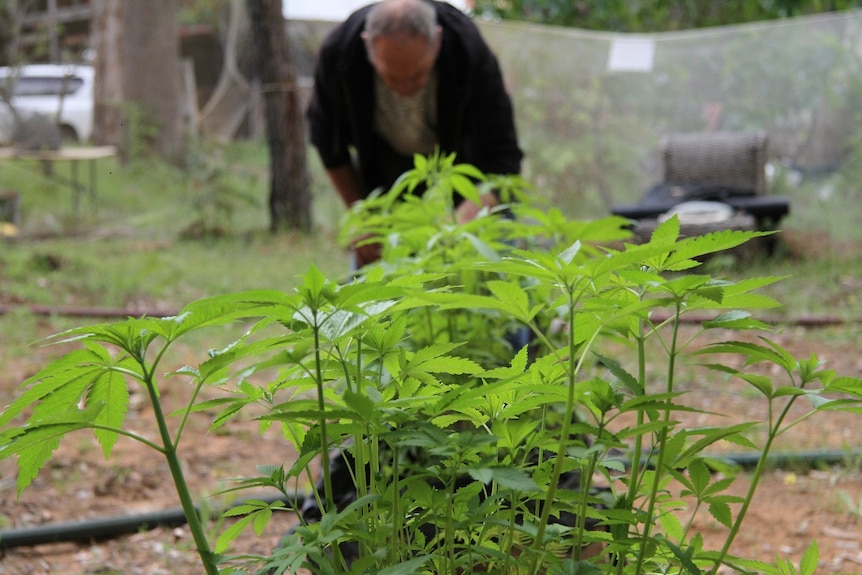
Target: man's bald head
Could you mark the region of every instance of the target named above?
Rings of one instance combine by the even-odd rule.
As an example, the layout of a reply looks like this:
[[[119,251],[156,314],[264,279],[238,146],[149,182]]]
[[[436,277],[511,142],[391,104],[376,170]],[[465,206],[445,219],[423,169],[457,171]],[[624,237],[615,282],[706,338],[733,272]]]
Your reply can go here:
[[[378,36],[422,38],[432,45],[436,40],[438,31],[435,11],[431,5],[421,0],[383,0],[371,8],[367,16],[364,31],[364,36],[367,42],[373,42]]]
[[[411,96],[427,85],[440,50],[442,32],[436,21],[436,12],[430,4],[419,0],[383,0],[369,10],[362,35],[369,59],[377,74],[391,90],[402,96]]]

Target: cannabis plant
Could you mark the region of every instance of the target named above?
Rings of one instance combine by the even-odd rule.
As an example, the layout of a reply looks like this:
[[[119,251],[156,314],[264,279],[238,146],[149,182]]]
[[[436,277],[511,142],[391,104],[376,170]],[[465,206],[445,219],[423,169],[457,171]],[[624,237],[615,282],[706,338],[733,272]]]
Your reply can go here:
[[[814,357],[797,359],[769,338],[772,329],[754,315],[779,303],[758,291],[781,278],[767,277],[732,281],[702,273],[702,262],[712,254],[736,248],[763,232],[724,231],[684,239],[676,217],[659,225],[647,243],[629,244],[627,222],[614,217],[590,222],[568,221],[558,210],[536,204],[521,179],[488,177],[445,156],[424,157],[392,188],[354,207],[346,217],[345,233],[383,244],[383,260],[343,278],[328,278],[312,267],[293,292],[256,291],[209,298],[188,304],[177,317],[136,319],[75,329],[58,336],[57,341],[79,341],[81,346],[23,383],[21,395],[0,415],[0,457],[18,456],[18,491],[28,486],[67,432],[92,428],[108,457],[119,434],[142,441],[167,458],[206,573],[292,573],[303,567],[315,573],[439,573],[574,574],[717,573],[724,564],[743,572],[810,573],[817,560],[814,545],[798,568],[785,560],[770,566],[730,554],[774,442],[786,429],[819,412],[859,409],[862,381],[830,372]],[[238,479],[236,490],[267,488],[282,496],[275,504],[253,499],[227,512],[235,520],[214,543],[208,542],[177,459],[184,425],[194,411],[214,413],[213,428],[249,409],[256,409],[262,429],[278,427],[299,453],[289,467],[261,467],[258,476]],[[766,419],[722,427],[683,427],[678,416],[693,411],[676,381],[683,361],[747,382],[764,399]],[[210,327],[234,325],[239,333],[231,345],[205,354],[200,363],[158,378],[159,367],[177,340]],[[260,532],[274,513],[296,510],[304,502],[297,524],[268,556],[235,556],[231,542],[248,526]],[[124,425],[131,379],[147,388],[161,434],[158,442],[138,436]],[[728,494],[736,469],[710,452],[722,440],[761,452],[745,497]],[[697,510],[706,508],[727,531],[724,546],[710,550],[690,525]],[[493,189],[503,202],[468,223],[457,223],[453,207],[460,197],[472,200]],[[184,377],[196,391],[186,408],[170,417],[160,409],[160,391]],[[708,317],[693,336],[679,329],[688,314]],[[208,385],[224,390],[219,398],[199,402],[198,392]],[[756,444],[751,429],[764,427],[766,440]],[[702,343],[702,333],[736,334]],[[790,409],[802,401],[810,407],[800,416]]]

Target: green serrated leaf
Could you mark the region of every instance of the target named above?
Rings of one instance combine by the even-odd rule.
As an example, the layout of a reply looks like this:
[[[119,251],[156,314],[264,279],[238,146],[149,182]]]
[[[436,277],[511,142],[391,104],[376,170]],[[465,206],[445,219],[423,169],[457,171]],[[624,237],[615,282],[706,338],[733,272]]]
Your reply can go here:
[[[67,433],[83,427],[84,426],[67,425],[69,426],[50,426],[46,428],[37,428],[28,433],[28,439],[31,445],[19,451],[18,462],[19,470],[17,480],[17,493],[19,497],[24,489],[29,486],[57,448],[62,437]]]
[[[753,386],[758,391],[767,398],[771,398],[773,395],[772,382],[772,378],[766,375],[749,373],[736,374],[742,379]]]
[[[469,470],[471,475],[480,482],[490,476],[490,480],[496,482],[502,488],[525,492],[534,492],[540,489],[533,480],[522,470],[512,467],[504,467],[488,467]]]
[[[465,233],[461,235],[467,239],[481,257],[484,260],[488,262],[500,261],[502,256],[490,245],[474,234]]]
[[[805,395],[807,392],[804,390],[791,386],[780,386],[775,389],[774,393],[774,397],[783,397],[798,396]]]
[[[673,513],[663,513],[659,518],[659,522],[666,536],[670,539],[678,541],[684,539],[685,530],[678,516]]]
[[[495,280],[487,282],[487,287],[491,292],[509,312],[517,319],[526,323],[531,321],[537,311],[535,308],[531,309],[528,295],[524,289],[516,282],[512,281],[508,282],[504,281]]]
[[[733,310],[722,314],[712,320],[709,320],[702,323],[703,327],[713,329],[750,330],[761,330],[768,331],[772,327],[761,321],[752,318],[750,312],[737,310]]]
[[[17,492],[19,496],[24,489],[29,486],[50,458],[52,454],[59,445],[60,439],[69,433],[90,427],[90,420],[96,414],[77,411],[71,414],[65,414],[66,421],[59,421],[16,430],[14,434],[3,435],[4,444],[0,446],[0,460],[13,455],[18,455],[18,463]]]
[[[815,410],[823,410],[832,408],[831,404],[841,401],[825,397],[817,390],[810,390],[805,393],[806,400],[807,398]],[[853,405],[857,404],[856,400],[847,401],[848,404]]]
[[[722,230],[688,238],[680,242],[669,263],[671,266],[676,261],[691,260],[737,247],[755,238],[769,235],[771,232],[764,232],[733,230]]]
[[[736,477],[731,476],[729,477],[725,477],[717,480],[704,489],[702,495],[705,497],[712,496],[716,494],[721,493],[730,487],[731,484],[735,481]]]
[[[272,516],[272,509],[269,505],[262,507],[253,515],[253,527],[257,536],[260,536],[263,532]]]
[[[240,401],[233,400],[226,408],[221,411],[214,417],[210,427],[210,431],[216,430],[229,421],[246,406],[249,405],[250,401],[238,400]]]
[[[373,423],[378,420],[376,408],[374,402],[366,395],[349,390],[345,390],[342,396],[344,400],[345,405],[349,410],[357,415],[359,420],[368,423]]]
[[[506,379],[519,376],[523,374],[527,366],[528,358],[528,349],[525,347],[520,350],[518,350],[512,359],[510,365],[506,367],[497,368],[483,372],[481,376],[485,379]]]
[[[712,500],[710,503],[708,508],[710,513],[719,523],[728,528],[732,528],[733,519],[730,507],[725,502]]]
[[[481,373],[483,370],[481,366],[474,361],[469,359],[452,356],[444,356],[442,357],[432,358],[422,362],[418,366],[424,371],[430,373],[464,374],[473,375]]]
[[[462,163],[454,165],[453,170],[456,173],[464,175],[474,180],[481,181],[486,180],[488,177],[480,170],[471,164]]]
[[[688,467],[688,471],[690,480],[695,492],[695,495],[700,495],[705,490],[709,483],[710,477],[710,471],[702,459],[693,459]]]
[[[844,393],[856,398],[862,398],[862,378],[846,376],[832,378],[825,383],[824,384],[824,391],[840,393]]]
[[[580,239],[561,252],[558,256],[560,260],[566,264],[570,264],[575,258],[581,250],[582,245]]]
[[[703,354],[726,353],[739,354],[746,358],[746,364],[750,365],[761,362],[775,363],[787,371],[792,371],[796,365],[795,359],[785,351],[780,349],[771,349],[767,346],[749,342],[735,341],[727,341],[708,345],[697,353]]]
[[[669,243],[676,242],[679,236],[680,228],[679,217],[675,214],[659,224],[653,231],[649,243]]]
[[[455,191],[465,198],[467,200],[477,204],[477,205],[481,205],[481,199],[477,188],[473,181],[469,178],[459,174],[452,174],[450,177],[450,181]]]
[[[205,327],[226,325],[239,319],[263,317],[273,314],[281,308],[292,308],[297,297],[275,290],[253,290],[216,296],[195,301],[185,307],[177,316],[159,319],[166,330],[170,326],[172,340],[185,334]]]
[[[76,409],[82,395],[92,379],[101,371],[103,354],[99,352],[97,344],[89,343],[87,349],[73,350],[59,359],[45,366],[36,374],[24,381],[21,387],[25,389],[0,415],[0,427],[4,427],[25,410],[38,404],[46,398],[51,397],[51,405],[46,411],[49,418],[59,413]]]
[[[611,358],[599,354],[595,354],[601,364],[607,367],[616,378],[631,392],[636,396],[642,396],[644,393],[644,388],[638,380],[624,369],[619,362]]]
[[[690,463],[693,458],[698,457],[703,453],[705,449],[719,441],[727,441],[738,444],[747,443],[751,443],[742,435],[757,425],[757,422],[745,422],[740,424],[715,427],[699,428],[695,430],[690,430],[692,435],[696,434],[703,436],[696,441],[687,446],[681,453],[677,464],[684,465]]]
[[[228,367],[237,363],[240,359],[260,356],[269,352],[282,349],[291,342],[291,338],[286,338],[282,336],[267,338],[247,344],[245,337],[220,350],[213,350],[209,352],[210,357],[199,365],[199,377],[205,381],[215,378]]]
[[[684,571],[688,575],[702,575],[702,572],[692,560],[693,549],[689,547],[685,550],[675,544],[671,541],[663,538],[662,542],[669,547],[674,555],[679,561]]]
[[[437,358],[441,356],[444,356],[462,345],[458,343],[454,343],[448,342],[446,343],[436,343],[432,345],[421,348],[413,353],[409,361],[411,365],[419,365],[431,359]]]
[[[724,288],[719,286],[706,286],[699,289],[695,292],[695,295],[705,298],[717,304],[722,303],[724,294]]]
[[[817,542],[814,540],[806,550],[801,560],[799,570],[799,575],[814,575],[818,567],[819,561],[819,548]]]
[[[223,553],[229,549],[230,545],[254,519],[255,515],[248,515],[241,518],[231,525],[221,533],[217,539],[214,551],[217,553]]]
[[[667,292],[678,298],[681,298],[692,293],[705,289],[704,285],[708,283],[710,279],[709,276],[689,274],[665,282],[657,287],[662,291]]]
[[[102,448],[105,458],[110,457],[113,448],[118,438],[118,433],[110,429],[118,430],[122,429],[129,408],[129,390],[124,377],[119,373],[112,371],[107,371],[96,378],[91,386],[87,399],[88,406],[92,402],[102,405],[95,418],[94,423],[102,427],[94,430],[94,434]]]
[[[468,471],[469,475],[474,479],[484,484],[487,484],[491,482],[493,478],[493,471],[489,468],[470,468]]]

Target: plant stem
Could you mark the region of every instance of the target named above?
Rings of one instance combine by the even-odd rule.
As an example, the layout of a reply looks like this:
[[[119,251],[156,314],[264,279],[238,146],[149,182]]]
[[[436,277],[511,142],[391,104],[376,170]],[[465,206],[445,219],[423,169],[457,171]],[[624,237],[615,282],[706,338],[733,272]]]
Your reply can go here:
[[[393,453],[392,463],[393,467],[392,506],[392,544],[390,548],[390,560],[392,565],[397,564],[399,546],[402,536],[401,531],[403,527],[400,497],[400,491],[399,480],[400,476],[399,459],[400,456],[398,446],[392,447]]]
[[[643,448],[643,434],[636,434],[633,447],[630,467],[628,491],[626,496],[627,508],[633,509],[639,478]],[[643,320],[639,319],[637,323],[638,332],[636,336],[638,364],[638,380],[641,386],[641,392],[645,394],[646,386],[646,361],[645,338],[643,331]],[[618,575],[622,575],[625,565],[623,558],[618,555],[615,559],[617,567],[616,571]],[[645,419],[644,410],[638,409],[636,416],[636,425],[639,429],[644,423]]]
[[[355,485],[357,494],[361,496],[369,493],[369,487],[365,470],[369,468],[365,438],[373,435],[370,427],[366,424],[364,435],[358,432],[353,435],[353,440],[355,471]],[[345,388],[349,391],[360,394],[360,375],[363,369],[362,360],[362,338],[356,337],[356,350],[355,371],[357,380],[354,385],[347,363],[346,358],[340,355],[345,379]],[[370,531],[372,527],[371,523],[373,504],[368,504],[362,516],[366,518],[365,527]],[[360,553],[360,558],[367,545],[363,544]],[[371,474],[373,482],[373,470]]]
[[[665,407],[662,418],[664,424],[659,432],[658,443],[658,455],[653,479],[648,499],[647,509],[642,538],[642,547],[649,539],[654,516],[659,485],[663,476],[663,469],[666,452],[672,400],[670,396],[674,387],[675,363],[677,352],[677,343],[680,324],[679,318],[681,313],[681,303],[677,302],[674,316],[671,346],[668,353],[669,357],[666,390],[668,397],[665,401]],[[638,557],[635,574],[642,573],[645,555],[642,551],[638,553]]]
[[[511,563],[514,559],[513,553],[515,529],[517,514],[514,496],[511,504],[509,508],[508,513],[508,525],[505,532],[505,536],[502,540],[501,551],[506,554],[503,564],[503,573],[510,573],[512,569]]]
[[[597,465],[598,457],[598,453],[594,453],[589,457],[589,461],[586,471],[581,473],[579,484],[580,494],[579,492],[578,511],[577,518],[575,527],[576,531],[574,549],[574,560],[580,561],[583,548],[584,533],[586,529],[587,511],[589,504],[590,489],[593,475]],[[601,436],[601,426],[596,436]]]
[[[324,496],[325,500],[324,513],[336,513],[329,457],[329,444],[327,431],[326,406],[324,393],[320,335],[319,310],[314,310],[313,315],[314,319],[313,324],[314,353],[315,365],[315,380],[317,391],[319,418],[319,423],[321,432],[320,447],[322,463],[322,472],[324,483]],[[345,565],[338,542],[337,541],[331,547],[333,555],[337,564]]]
[[[553,501],[554,501],[567,454],[571,426],[574,417],[575,395],[575,382],[576,376],[579,372],[586,353],[597,335],[597,330],[588,341],[584,342],[580,357],[576,360],[578,350],[575,341],[574,328],[569,330],[567,345],[568,349],[567,380],[567,393],[565,410],[560,432],[559,445],[552,473],[549,479],[548,489],[542,508],[534,546],[538,550],[542,545],[550,514]],[[573,290],[569,292],[568,321],[570,326],[575,326],[575,310],[576,302]],[[538,553],[534,559],[530,572],[538,573],[540,557],[543,553]]]
[[[171,475],[187,522],[198,552],[204,566],[207,575],[218,575],[219,571],[214,554],[211,549],[207,540],[200,517],[196,508],[183,473],[176,446],[171,437],[160,401],[156,386],[151,374],[147,372],[144,365],[145,381],[159,431],[164,448],[163,453],[168,463]]]
[[[326,510],[330,512],[334,511],[334,497],[332,487],[329,457],[329,445],[327,433],[326,406],[323,384],[322,365],[320,349],[320,336],[316,310],[314,316],[313,329],[315,368],[315,380],[317,392],[320,432],[320,449],[322,461],[322,473],[324,481],[324,494]]]
[[[454,537],[455,536],[454,515],[455,480],[451,477],[446,485],[447,503],[445,525],[445,536],[446,552],[450,561],[450,572],[454,575],[458,573],[456,561],[456,557]],[[461,464],[459,456],[459,461],[455,462],[454,469],[459,469]]]
[[[770,430],[760,456],[753,472],[748,490],[732,527],[719,554],[709,574],[715,575],[727,554],[740,529],[744,519],[751,504],[763,472],[766,467],[768,456],[774,441],[779,434],[780,427],[795,401],[796,397],[791,397],[788,401],[775,423],[770,426]],[[770,412],[772,406],[770,401]]]

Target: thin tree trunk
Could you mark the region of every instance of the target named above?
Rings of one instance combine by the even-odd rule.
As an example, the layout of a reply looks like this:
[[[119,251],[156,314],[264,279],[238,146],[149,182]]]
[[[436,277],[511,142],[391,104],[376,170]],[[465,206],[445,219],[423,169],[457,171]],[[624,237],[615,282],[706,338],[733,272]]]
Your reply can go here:
[[[296,77],[296,70],[287,40],[281,0],[247,0],[247,6],[255,49],[256,70],[261,83],[266,121],[266,131],[270,154],[270,227],[274,231],[284,228],[308,232],[312,226],[311,197],[307,170],[305,130]]]
[[[95,70],[94,101],[94,128],[92,139],[94,143],[104,145],[115,145],[118,149],[121,157],[125,162],[128,158],[123,129],[123,113],[120,105],[123,100],[122,78],[123,60],[122,0],[94,0],[93,5],[94,22],[91,28],[93,32],[93,43],[96,55],[94,64]]]
[[[122,0],[124,53],[123,85],[125,100],[136,105],[143,121],[143,126],[135,126],[140,129],[131,137],[141,138],[152,143],[159,156],[171,162],[180,162],[184,159],[185,147],[185,124],[182,112],[182,89],[177,18],[177,0]]]

